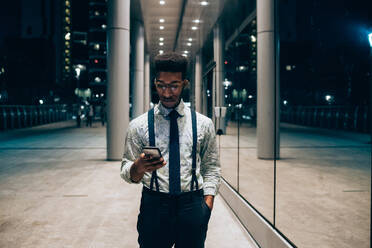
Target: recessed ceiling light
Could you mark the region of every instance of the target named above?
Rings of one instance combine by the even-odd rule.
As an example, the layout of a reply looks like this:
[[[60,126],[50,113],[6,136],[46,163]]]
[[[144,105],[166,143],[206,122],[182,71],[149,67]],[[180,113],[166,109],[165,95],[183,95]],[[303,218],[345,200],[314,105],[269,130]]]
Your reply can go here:
[[[187,43],[188,46],[192,46],[192,43]]]
[[[194,23],[198,23],[202,22],[198,19],[193,20]]]
[[[160,36],[159,41],[164,41],[164,39],[165,38],[161,37]]]
[[[186,54],[190,53],[186,50],[183,52]]]
[[[160,23],[164,23],[166,21],[162,18],[160,19],[159,20]]]
[[[159,3],[162,5],[166,4],[165,3],[165,1],[161,0]]]
[[[162,30],[164,29],[164,26],[161,26],[159,27],[161,31]]]
[[[159,45],[162,46],[165,44],[162,42],[160,42]]]
[[[198,27],[194,26],[190,29],[195,30],[197,30],[197,28]]]
[[[159,54],[163,54],[164,51],[163,50],[159,50]]]
[[[191,38],[187,39],[191,42],[193,39]]]
[[[182,56],[187,57],[187,54],[182,54]]]
[[[206,1],[202,1],[199,3],[203,6],[207,6],[209,3]]]

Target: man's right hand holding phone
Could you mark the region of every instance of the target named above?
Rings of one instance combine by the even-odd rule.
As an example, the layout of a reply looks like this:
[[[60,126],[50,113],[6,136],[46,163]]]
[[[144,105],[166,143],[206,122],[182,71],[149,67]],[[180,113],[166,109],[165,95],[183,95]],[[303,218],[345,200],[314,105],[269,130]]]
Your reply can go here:
[[[166,161],[164,161],[163,157],[157,158],[153,158],[150,156],[146,156],[145,153],[141,153],[139,158],[134,162],[130,170],[130,174],[132,181],[137,182],[139,182],[142,178],[144,176],[145,172],[151,172],[160,168],[166,165]]]

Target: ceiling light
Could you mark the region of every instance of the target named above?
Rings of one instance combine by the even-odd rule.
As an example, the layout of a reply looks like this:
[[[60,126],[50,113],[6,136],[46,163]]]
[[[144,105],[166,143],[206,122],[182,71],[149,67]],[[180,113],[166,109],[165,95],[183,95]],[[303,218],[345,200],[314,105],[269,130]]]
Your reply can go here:
[[[186,50],[183,52],[186,54],[190,53]]]
[[[159,2],[161,4],[159,5],[164,5],[165,4],[165,0],[164,2],[163,0]]]
[[[160,36],[159,41],[164,41],[164,39],[165,38],[161,37]]]
[[[197,28],[198,27],[194,26],[190,29],[195,30],[197,30]]]
[[[187,57],[187,54],[182,54],[182,56]]]
[[[194,23],[198,23],[202,22],[198,19],[193,20]]]
[[[161,26],[159,27],[161,31],[162,30],[164,29],[164,26]]]
[[[207,6],[209,3],[206,1],[202,1],[199,3],[203,6]]]
[[[192,46],[192,43],[187,43],[188,46]]]
[[[163,50],[159,50],[159,54],[163,54],[164,51]]]
[[[162,42],[160,42],[159,45],[162,46],[165,44]]]
[[[191,38],[187,39],[191,42],[193,39]]]
[[[166,21],[162,18],[160,19],[159,20],[160,23],[164,23]]]

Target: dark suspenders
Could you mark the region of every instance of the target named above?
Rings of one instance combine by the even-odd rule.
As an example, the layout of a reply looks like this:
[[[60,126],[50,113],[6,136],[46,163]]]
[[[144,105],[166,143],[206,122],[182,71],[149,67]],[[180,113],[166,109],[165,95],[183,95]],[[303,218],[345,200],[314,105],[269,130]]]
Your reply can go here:
[[[196,174],[196,160],[197,138],[197,127],[196,112],[193,110],[191,110],[192,124],[193,139],[192,156],[192,172],[191,187],[190,191],[194,191],[194,183],[197,191],[199,189]],[[149,141],[149,145],[151,146],[155,146],[154,115],[154,109],[152,108],[148,113],[148,125]],[[153,190],[153,184],[155,180],[156,189],[159,193],[159,187],[157,174],[155,169],[152,173],[152,175],[150,185],[150,189]]]
[[[154,109],[152,108],[148,113],[148,125],[149,141],[149,145],[151,146],[155,146],[155,141],[154,122]],[[155,179],[156,191],[159,192],[159,187],[157,173],[155,169],[152,173],[151,181],[150,185],[150,189],[153,190],[153,185]]]

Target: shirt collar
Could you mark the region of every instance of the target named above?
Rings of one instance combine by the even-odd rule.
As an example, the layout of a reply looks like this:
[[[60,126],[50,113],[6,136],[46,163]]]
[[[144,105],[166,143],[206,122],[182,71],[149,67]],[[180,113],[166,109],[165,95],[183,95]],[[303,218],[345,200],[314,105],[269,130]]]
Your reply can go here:
[[[165,117],[167,117],[169,114],[173,109],[172,109],[166,108],[162,105],[160,100],[156,106],[157,110],[158,108],[159,113]],[[179,104],[175,107],[174,110],[176,110],[180,116],[184,116],[185,112],[184,113],[185,105],[182,99],[181,99]]]

